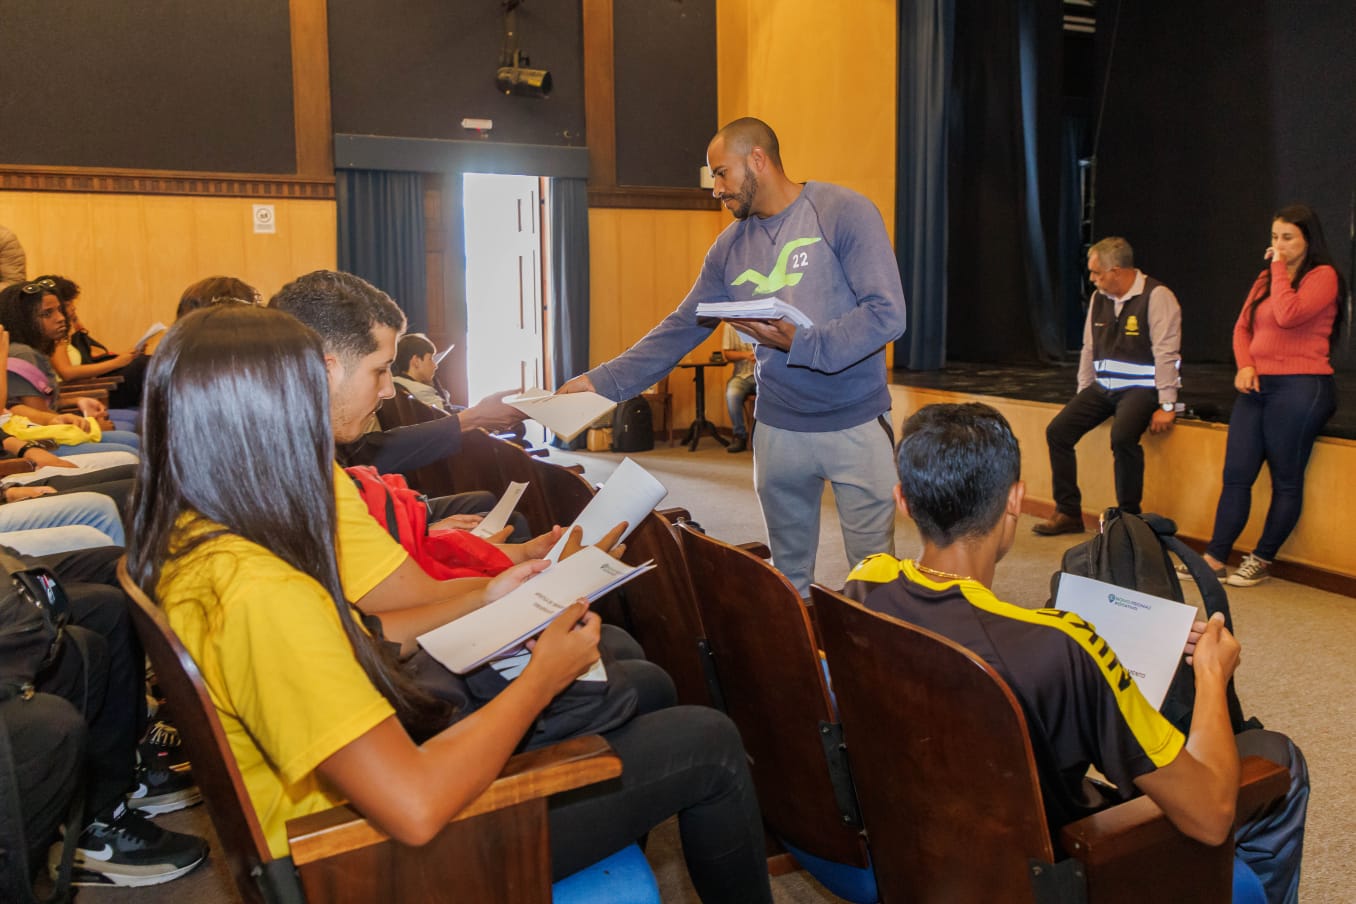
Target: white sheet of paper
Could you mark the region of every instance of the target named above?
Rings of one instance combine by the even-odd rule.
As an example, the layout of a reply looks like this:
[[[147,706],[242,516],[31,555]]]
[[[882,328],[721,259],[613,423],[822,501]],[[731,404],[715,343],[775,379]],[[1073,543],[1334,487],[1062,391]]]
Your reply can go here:
[[[449,345],[441,351],[435,353],[434,358],[434,362],[435,366],[440,364],[455,347],[455,343]]]
[[[149,340],[159,333],[165,331],[169,328],[162,322],[157,322],[149,327],[139,340],[135,343],[134,348],[139,351],[142,349]]]
[[[47,466],[30,471],[6,476],[2,482],[4,486],[27,485],[47,478],[91,473],[103,469],[130,464],[135,465],[138,460],[131,452],[89,452],[67,457],[62,460],[73,464],[77,467]],[[90,445],[91,449],[98,447]]]
[[[1182,656],[1184,647],[1197,614],[1195,607],[1087,578],[1063,572],[1055,599],[1055,608],[1076,613],[1094,626],[1133,677],[1147,701],[1157,709],[1161,706]]]
[[[624,540],[667,494],[666,488],[656,479],[630,458],[626,458],[552,548],[545,558],[556,562],[574,526],[582,527],[582,544],[586,546],[596,543],[610,530],[624,520],[628,525],[622,536]]]
[[[519,410],[527,417],[549,429],[562,439],[568,441],[575,437],[601,416],[614,408],[616,403],[594,392],[581,392],[556,394],[534,387],[524,392],[503,398],[505,403]]]
[[[527,482],[515,482],[510,482],[505,492],[493,508],[471,532],[475,536],[486,538],[502,529],[506,524],[527,486]]]
[[[593,547],[588,547],[531,578],[513,591],[496,601],[418,637],[418,643],[432,656],[455,673],[464,674],[508,652],[516,651],[525,640],[535,635],[574,601],[582,597],[592,601],[619,585],[653,568],[652,561],[636,567],[630,566]]]

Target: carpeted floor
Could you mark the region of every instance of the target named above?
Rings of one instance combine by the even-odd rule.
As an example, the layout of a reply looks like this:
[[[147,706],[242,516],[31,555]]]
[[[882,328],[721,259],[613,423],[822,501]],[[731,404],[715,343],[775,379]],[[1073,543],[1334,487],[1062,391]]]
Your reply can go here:
[[[1356,809],[1351,808],[1343,777],[1356,763],[1356,730],[1350,721],[1349,651],[1356,647],[1356,606],[1350,598],[1274,580],[1252,589],[1230,592],[1235,625],[1245,653],[1236,683],[1247,715],[1258,715],[1267,726],[1290,734],[1307,754],[1313,780],[1301,891],[1304,901],[1325,903],[1353,901],[1347,864],[1356,859]],[[766,539],[751,485],[751,454],[730,455],[708,438],[695,453],[665,447],[632,456],[670,490],[660,507],[683,506],[713,535],[735,542]],[[1032,607],[1045,603],[1051,573],[1056,570],[1063,551],[1079,537],[1040,538],[1025,528],[1035,520],[1025,517],[1014,550],[1000,566],[994,588],[1001,597]],[[236,899],[221,859],[214,856],[204,869],[168,885],[140,890],[90,889],[80,895],[85,904],[147,904],[165,902],[225,904]],[[686,879],[675,824],[671,821],[652,833],[648,851],[667,904],[696,904],[697,899]],[[818,579],[828,585],[841,584],[848,570],[830,494],[825,494]],[[838,901],[801,872],[773,879],[774,897],[779,904],[821,904]],[[591,482],[603,482],[624,456],[604,453],[554,453],[557,460],[582,463]],[[204,810],[200,807],[161,818],[165,825],[185,831],[211,832]],[[909,522],[899,520],[896,543],[900,555],[916,552],[917,536]]]

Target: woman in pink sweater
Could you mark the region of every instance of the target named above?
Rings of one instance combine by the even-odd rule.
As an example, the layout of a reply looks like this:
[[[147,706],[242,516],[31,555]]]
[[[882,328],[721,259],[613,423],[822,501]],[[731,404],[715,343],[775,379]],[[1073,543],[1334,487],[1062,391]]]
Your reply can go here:
[[[1239,393],[1230,417],[1223,481],[1211,540],[1204,558],[1224,578],[1224,563],[1249,517],[1252,486],[1265,460],[1274,488],[1260,541],[1226,582],[1244,588],[1268,579],[1270,563],[1297,523],[1301,511],[1304,474],[1314,441],[1337,405],[1329,351],[1347,289],[1328,252],[1319,218],[1308,206],[1297,204],[1282,208],[1275,216],[1265,259],[1270,263],[1253,284],[1234,329],[1233,346],[1238,369],[1234,384]]]

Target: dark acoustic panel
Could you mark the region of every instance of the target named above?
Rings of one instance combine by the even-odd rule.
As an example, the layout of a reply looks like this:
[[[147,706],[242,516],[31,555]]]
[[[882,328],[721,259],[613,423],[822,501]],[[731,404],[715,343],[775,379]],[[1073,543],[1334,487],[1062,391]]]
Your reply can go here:
[[[494,120],[486,141],[551,145],[584,146],[582,15],[579,0],[525,0],[518,9],[519,49],[529,57],[532,67],[550,70],[554,90],[547,99],[506,96],[497,89],[495,79],[504,40],[504,17],[500,0],[408,0],[398,3],[374,3],[369,0],[330,0],[329,25],[333,122],[336,133],[422,138],[463,139],[478,137],[460,126],[463,117]]]
[[[715,0],[614,0],[614,45],[617,182],[622,185],[698,188],[698,170],[705,161],[706,146],[718,127]]]
[[[3,0],[0,11],[0,163],[23,165],[74,166],[252,173],[288,173],[296,170],[288,0],[231,0],[227,2],[140,0],[94,3],[83,0]]]

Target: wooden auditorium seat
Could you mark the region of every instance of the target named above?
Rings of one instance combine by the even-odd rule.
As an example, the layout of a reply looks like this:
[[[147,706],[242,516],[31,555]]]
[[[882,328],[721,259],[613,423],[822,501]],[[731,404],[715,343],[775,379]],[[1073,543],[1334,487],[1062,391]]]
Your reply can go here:
[[[882,901],[922,904],[963,901],[1003,901],[1018,904],[1085,901],[1095,904],[1140,904],[1150,901],[1230,902],[1233,891],[1233,841],[1212,848],[1182,835],[1151,800],[1142,796],[1065,826],[1057,846],[1047,827],[1035,759],[1021,706],[1003,679],[978,656],[942,636],[867,609],[816,584],[812,590],[865,827],[876,866]],[[1237,810],[1240,823],[1286,793],[1289,779],[1285,768],[1252,756],[1245,760]],[[1070,857],[1056,861],[1060,846]]]
[[[795,588],[764,559],[682,524],[678,532],[725,710],[740,729],[765,822],[771,831],[808,871],[838,896],[863,904],[877,901],[877,892],[846,760],[842,753],[840,724],[830,696],[807,610]]]
[[[237,889],[247,904],[397,901],[443,901],[454,888],[457,900],[504,904],[543,904],[552,900],[547,812],[548,796],[618,777],[622,765],[603,739],[596,736],[581,737],[510,759],[500,777],[426,846],[415,848],[394,842],[346,805],[288,821],[291,864],[272,857],[213,704],[193,660],[176,637],[160,609],[129,577],[124,557],[118,564],[119,581],[130,598],[133,623],[174,710],[175,720]],[[657,887],[636,845],[602,862],[614,866],[561,880],[575,900],[658,902]],[[612,881],[636,883],[640,890],[618,893]],[[578,883],[587,885],[581,897]]]

